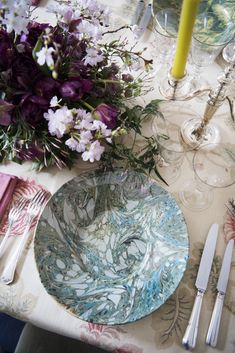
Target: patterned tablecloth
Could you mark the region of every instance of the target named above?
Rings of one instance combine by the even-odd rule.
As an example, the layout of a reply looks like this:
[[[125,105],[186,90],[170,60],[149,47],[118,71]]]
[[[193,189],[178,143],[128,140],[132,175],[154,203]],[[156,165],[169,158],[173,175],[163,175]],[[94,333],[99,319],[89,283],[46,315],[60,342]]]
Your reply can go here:
[[[196,292],[194,285],[199,262],[206,236],[210,225],[215,222],[220,224],[220,231],[214,260],[207,291],[204,298],[197,343],[194,352],[218,352],[235,353],[235,337],[234,333],[235,321],[235,255],[233,260],[223,313],[217,348],[210,348],[205,345],[205,338],[216,294],[216,286],[226,241],[230,238],[235,236],[235,220],[228,214],[224,205],[228,198],[235,194],[235,185],[226,188],[214,190],[214,198],[210,208],[201,212],[193,212],[180,205],[185,216],[190,239],[190,256],[187,269],[179,286],[175,292],[164,305],[154,313],[134,323],[116,326],[99,325],[85,322],[69,313],[48,294],[40,281],[34,258],[33,228],[17,269],[15,282],[7,286],[0,283],[0,310],[20,319],[30,322],[42,328],[81,340],[116,353],[152,353],[157,352],[176,353],[184,350],[181,344],[182,339],[191,311]],[[31,165],[27,163],[22,165],[12,163],[0,166],[0,171],[10,173],[21,177],[21,191],[37,188],[39,183],[53,194],[63,184],[86,169],[91,168],[82,162],[70,171],[66,170],[60,171],[54,168],[37,173],[31,170]],[[224,103],[213,119],[214,123],[219,126],[223,141],[230,141],[234,144],[235,126],[230,117],[228,106]],[[193,179],[192,162],[192,152],[187,152],[181,169],[181,173],[178,179],[167,187],[162,185],[177,198],[178,192],[183,189],[186,181]],[[163,103],[174,110],[176,119],[182,109],[202,113],[206,104],[195,99],[188,102]],[[130,1],[126,6],[122,0],[111,4],[116,13],[131,13],[135,5],[135,1]],[[213,85],[220,70],[219,65],[215,64],[212,68],[208,68],[207,75]],[[142,45],[147,45],[150,52],[154,52],[153,45],[154,39],[151,33],[146,33],[142,40]],[[145,100],[159,97],[157,84],[153,82],[154,90],[149,93]],[[4,231],[4,225],[2,222],[0,232],[1,236]],[[145,127],[146,131],[150,129],[150,124]],[[12,240],[16,240],[17,234]],[[44,14],[40,13],[42,19]]]

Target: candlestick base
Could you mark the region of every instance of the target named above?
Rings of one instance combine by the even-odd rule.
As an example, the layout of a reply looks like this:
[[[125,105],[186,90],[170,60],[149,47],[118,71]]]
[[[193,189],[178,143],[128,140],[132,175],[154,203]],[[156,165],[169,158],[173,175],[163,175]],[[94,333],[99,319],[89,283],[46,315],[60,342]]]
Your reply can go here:
[[[218,128],[214,125],[210,123],[210,124],[203,126],[202,125],[202,120],[195,118],[187,120],[182,124],[181,129],[181,136],[184,143],[190,146],[195,149],[209,143],[216,143],[220,142],[220,133]],[[200,131],[200,133],[196,132]]]
[[[163,97],[169,100],[186,100],[189,96],[191,92],[191,87],[189,79],[188,81],[188,77],[187,73],[183,78],[179,79],[174,78],[170,73],[169,71],[168,74],[168,79],[164,79],[160,82],[159,89],[160,92]]]

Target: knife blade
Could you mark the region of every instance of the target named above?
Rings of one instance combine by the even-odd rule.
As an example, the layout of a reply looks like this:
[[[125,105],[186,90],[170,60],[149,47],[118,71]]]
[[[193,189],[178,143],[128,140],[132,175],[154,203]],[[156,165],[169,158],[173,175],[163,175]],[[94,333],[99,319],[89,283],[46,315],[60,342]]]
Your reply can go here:
[[[217,291],[218,291],[211,318],[207,334],[206,341],[207,344],[213,347],[215,347],[217,343],[218,336],[223,306],[224,299],[228,282],[231,265],[234,245],[234,239],[231,239],[227,244],[224,255],[219,277],[217,285]]]
[[[203,297],[206,290],[211,269],[216,245],[219,228],[218,224],[214,223],[210,227],[201,258],[198,271],[196,280],[195,285],[198,291],[196,296],[191,314],[182,342],[186,349],[195,348],[197,336],[200,315]]]

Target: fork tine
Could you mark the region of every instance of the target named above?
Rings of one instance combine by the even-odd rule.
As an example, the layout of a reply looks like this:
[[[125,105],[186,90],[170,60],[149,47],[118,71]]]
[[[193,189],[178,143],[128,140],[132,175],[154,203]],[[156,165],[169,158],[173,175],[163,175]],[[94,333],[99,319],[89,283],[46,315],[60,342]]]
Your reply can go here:
[[[35,204],[39,204],[39,203],[43,202],[46,196],[46,192],[43,190],[39,190],[34,196],[31,201],[31,203]]]
[[[25,206],[25,205],[27,202],[24,197],[20,197],[20,198],[16,203],[11,210],[10,209],[9,215],[17,213],[21,211],[22,211]]]

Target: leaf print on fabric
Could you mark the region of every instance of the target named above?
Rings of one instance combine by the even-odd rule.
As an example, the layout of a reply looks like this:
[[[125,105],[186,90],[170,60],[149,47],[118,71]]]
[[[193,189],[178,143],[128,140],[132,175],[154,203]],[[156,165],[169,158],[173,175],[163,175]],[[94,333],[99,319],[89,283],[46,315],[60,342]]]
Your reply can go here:
[[[7,286],[3,284],[0,284],[0,311],[8,313],[12,316],[20,319],[24,321],[29,318],[36,305],[37,301],[37,297],[31,293],[24,293],[24,285],[22,280],[18,280],[16,285]]]
[[[155,341],[157,346],[163,348],[168,348],[174,343],[181,345],[182,337],[187,325],[189,316],[192,309],[193,301],[193,297],[190,292],[185,286],[180,286],[176,291],[166,303],[157,311],[152,316],[152,322],[151,327],[156,331],[155,337]]]

